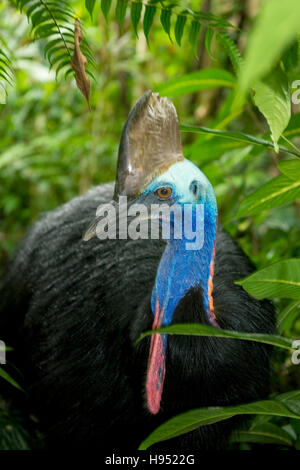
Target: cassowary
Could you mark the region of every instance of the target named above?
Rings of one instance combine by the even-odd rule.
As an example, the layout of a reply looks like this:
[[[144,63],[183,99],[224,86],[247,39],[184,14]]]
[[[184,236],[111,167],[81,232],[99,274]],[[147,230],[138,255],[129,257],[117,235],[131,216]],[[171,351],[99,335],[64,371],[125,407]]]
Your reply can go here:
[[[276,325],[272,304],[252,298],[235,282],[253,271],[252,264],[227,233],[217,225],[217,203],[212,186],[203,173],[183,156],[176,112],[172,102],[148,91],[137,103],[131,112],[123,129],[119,152],[116,183],[98,186],[47,215],[35,225],[21,244],[0,291],[0,338],[11,346],[16,346],[18,365],[24,376],[24,384],[34,411],[39,416],[48,446],[76,448],[120,449],[135,450],[142,439],[161,423],[182,412],[199,407],[233,405],[264,398],[268,394],[270,347],[263,344],[231,339],[154,334],[137,344],[136,339],[146,330],[176,323],[201,323],[225,329],[247,332],[273,333]],[[95,219],[96,209],[113,201],[110,207],[120,209],[120,200],[126,196],[129,209],[134,202],[149,208],[153,205],[176,205],[183,212],[187,206],[193,228],[198,207],[204,207],[202,219],[205,234],[200,248],[188,249],[187,237],[175,237],[175,220],[179,213],[170,217],[170,236],[154,239],[120,236],[99,239],[99,215]],[[214,449],[225,446],[233,429],[240,425],[240,421],[231,419],[197,429],[185,435],[156,445],[156,449],[182,451]],[[164,217],[157,215],[161,230]],[[123,215],[118,211],[116,225]],[[145,221],[148,217],[138,217],[139,222]]]

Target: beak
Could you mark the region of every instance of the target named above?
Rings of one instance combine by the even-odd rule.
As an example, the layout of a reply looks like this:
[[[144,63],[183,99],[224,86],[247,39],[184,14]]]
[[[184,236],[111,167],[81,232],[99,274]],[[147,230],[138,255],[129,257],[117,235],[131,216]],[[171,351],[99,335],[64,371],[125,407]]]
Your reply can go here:
[[[111,201],[111,203],[106,204],[102,206],[99,206],[96,213],[96,217],[92,220],[85,232],[84,232],[82,237],[84,241],[88,241],[93,238],[97,236],[97,228],[98,224],[102,219],[102,218],[107,208],[108,214],[108,218],[107,220],[109,224],[109,226],[112,226],[116,224],[116,217],[113,217],[113,213],[114,212],[109,209],[117,207],[115,201]],[[101,216],[99,213],[99,209],[101,209]]]

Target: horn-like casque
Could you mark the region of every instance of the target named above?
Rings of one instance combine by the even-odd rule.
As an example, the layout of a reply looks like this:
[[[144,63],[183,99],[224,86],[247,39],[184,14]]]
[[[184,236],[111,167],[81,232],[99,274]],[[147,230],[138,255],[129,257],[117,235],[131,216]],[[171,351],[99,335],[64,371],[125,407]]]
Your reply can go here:
[[[173,163],[184,159],[182,151],[181,141],[176,110],[173,104],[167,98],[163,98],[158,94],[148,90],[140,99],[132,110],[124,126],[119,149],[116,181],[115,186],[114,199],[117,200],[119,195],[127,196],[128,198],[132,198],[139,194],[143,188],[148,184],[157,176],[168,169]]]

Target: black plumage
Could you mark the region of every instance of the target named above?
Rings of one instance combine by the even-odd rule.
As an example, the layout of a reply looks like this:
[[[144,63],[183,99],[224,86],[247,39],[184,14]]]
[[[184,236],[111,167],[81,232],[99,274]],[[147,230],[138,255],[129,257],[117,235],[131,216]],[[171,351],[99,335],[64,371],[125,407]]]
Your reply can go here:
[[[164,242],[157,240],[119,240],[99,241],[96,237],[87,243],[82,240],[82,235],[100,203],[109,202],[113,196],[113,184],[106,184],[95,188],[50,213],[35,225],[21,245],[0,290],[0,338],[17,347],[19,364],[24,374],[24,383],[32,404],[32,408],[39,416],[47,437],[47,444],[59,447],[96,447],[100,449],[136,449],[141,440],[160,423],[183,411],[202,406],[238,404],[266,397],[269,389],[269,367],[270,347],[259,343],[209,337],[170,337],[168,343],[166,376],[160,414],[152,416],[145,405],[145,382],[150,339],[134,344],[141,332],[151,328],[153,320],[150,304],[151,293],[159,261],[164,248]],[[221,327],[240,331],[272,333],[275,327],[274,309],[268,301],[256,301],[234,282],[250,273],[254,269],[247,258],[226,232],[219,228],[217,235],[213,297],[217,319]],[[231,432],[241,420],[230,419],[213,425],[202,427],[188,434],[157,445],[157,449],[179,450],[214,449],[225,445]],[[176,308],[173,322],[208,322],[202,305],[201,287],[191,289]]]

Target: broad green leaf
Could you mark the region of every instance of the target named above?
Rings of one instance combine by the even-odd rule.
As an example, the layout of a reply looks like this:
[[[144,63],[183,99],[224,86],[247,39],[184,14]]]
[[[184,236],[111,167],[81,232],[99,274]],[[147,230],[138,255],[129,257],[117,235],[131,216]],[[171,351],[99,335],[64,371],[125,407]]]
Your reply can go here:
[[[262,415],[279,416],[293,418],[299,420],[300,416],[290,411],[287,406],[288,402],[284,403],[279,400],[265,400],[242,405],[226,407],[214,407],[195,409],[181,414],[167,421],[154,430],[139,446],[139,450],[145,450],[155,443],[179,436],[186,433],[194,430],[201,426],[218,422],[232,417],[238,415]]]
[[[171,35],[170,36],[171,20],[171,16],[172,12],[171,7],[172,7],[171,5],[166,9],[163,8],[161,11],[160,21],[162,25],[164,30],[168,35],[170,39],[171,43],[172,42]]]
[[[85,0],[85,4],[86,8],[88,11],[91,17],[92,20],[93,18],[93,12],[96,0]]]
[[[120,26],[121,32],[123,32],[123,26],[126,13],[127,6],[128,4],[128,0],[117,0],[116,11],[116,17],[118,21]]]
[[[158,333],[165,334],[169,334],[199,336],[210,336],[222,338],[241,339],[239,340],[253,341],[271,345],[285,349],[295,350],[292,345],[293,341],[287,338],[275,335],[271,335],[259,333],[247,333],[221,329],[197,323],[198,324],[173,324],[167,327],[147,331],[141,334],[138,340],[138,342],[147,336]]]
[[[190,28],[189,36],[189,40],[191,45],[193,49],[194,54],[197,58],[198,54],[197,48],[198,46],[198,37],[200,32],[201,26],[199,22],[197,21],[192,21]]]
[[[144,17],[143,23],[143,27],[144,33],[148,44],[148,38],[151,27],[153,23],[153,21],[156,11],[156,7],[148,4],[146,7]]]
[[[7,381],[9,383],[16,388],[20,390],[23,390],[17,382],[2,368],[0,366],[0,377]]]
[[[289,433],[280,427],[274,424],[270,423],[265,423],[252,428],[247,430],[241,430],[232,434],[230,441],[233,442],[265,443],[266,443],[290,446],[292,447],[294,443],[293,439]]]
[[[288,124],[291,116],[291,109],[290,86],[286,75],[279,69],[277,69],[264,79],[255,83],[254,88],[255,95],[254,96],[254,102],[266,119],[269,125],[271,132],[271,137],[274,143],[276,152],[278,152],[278,143],[279,138]]]
[[[141,15],[142,7],[143,6],[141,2],[132,2],[131,5],[131,19],[134,29],[136,36],[138,37],[137,27],[140,20]]]
[[[177,42],[180,47],[181,45],[181,41],[183,34],[183,33],[187,18],[186,15],[186,11],[182,11],[184,12],[178,14],[177,19],[175,24],[175,28],[174,30],[176,42]]]
[[[241,280],[236,282],[236,284],[241,285],[249,294],[258,299],[269,298],[288,298],[298,300],[300,300],[300,259],[295,258],[277,262],[252,274]]]
[[[175,96],[194,92],[205,89],[220,87],[234,87],[235,83],[235,78],[226,70],[210,68],[212,69],[204,69],[181,77],[175,78],[164,84],[158,87],[158,90],[161,95],[168,96]]]
[[[274,145],[273,142],[250,135],[242,132],[232,131],[226,131],[218,129],[212,129],[200,126],[188,125],[181,125],[179,126],[181,131],[186,132],[190,132],[202,134],[209,134],[218,136],[239,142],[243,142],[247,144],[261,145],[265,147],[274,149]],[[279,150],[298,157],[300,158],[300,153],[292,149],[279,145]]]
[[[278,166],[279,170],[291,180],[300,181],[300,161],[298,160],[286,160],[278,163]]]
[[[277,321],[277,328],[280,333],[284,331],[285,332],[290,333],[290,331],[295,321],[300,315],[300,300],[296,300],[296,301],[291,302],[278,314]]]
[[[108,18],[108,14],[111,6],[112,0],[101,0],[101,8],[104,16],[107,22]]]
[[[272,68],[282,53],[286,48],[297,36],[299,32],[300,15],[299,0],[273,0],[263,2],[259,14],[249,38],[245,55],[245,62],[240,74],[239,83],[240,93],[243,95],[254,82],[267,74]]]
[[[279,175],[259,188],[259,189],[245,198],[242,202],[236,214],[236,217],[241,217],[258,214],[262,211],[281,206],[290,202],[300,196],[300,181],[294,181],[283,175]]]

